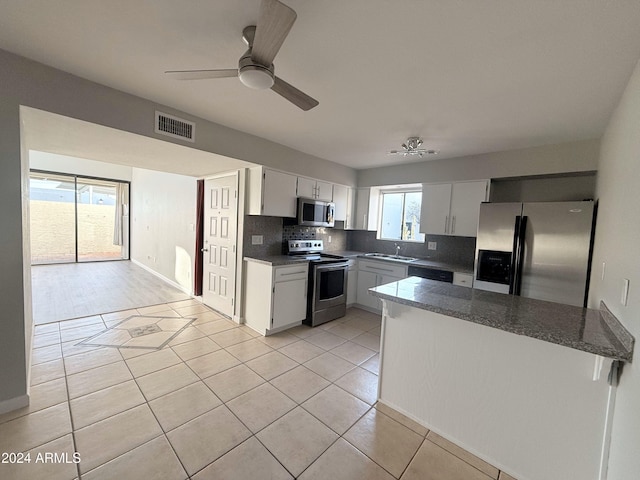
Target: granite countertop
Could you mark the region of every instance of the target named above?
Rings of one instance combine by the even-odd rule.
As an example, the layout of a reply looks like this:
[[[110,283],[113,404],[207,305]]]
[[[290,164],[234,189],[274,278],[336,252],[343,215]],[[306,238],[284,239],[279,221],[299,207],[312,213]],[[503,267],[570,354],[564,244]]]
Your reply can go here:
[[[310,260],[303,258],[295,257],[287,255],[264,255],[262,256],[245,256],[243,259],[246,261],[250,261],[263,264],[274,266],[288,265],[308,262]]]
[[[510,332],[618,360],[631,362],[633,353],[634,338],[610,312],[602,302],[599,310],[585,308],[456,286],[446,283],[414,277],[409,278],[370,289],[371,294],[380,298]]]

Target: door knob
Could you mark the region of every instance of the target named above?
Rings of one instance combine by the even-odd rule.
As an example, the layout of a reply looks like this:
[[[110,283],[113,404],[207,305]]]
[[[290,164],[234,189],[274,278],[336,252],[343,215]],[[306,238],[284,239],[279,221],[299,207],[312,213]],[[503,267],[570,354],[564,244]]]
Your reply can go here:
[[[202,247],[201,252],[208,252],[208,248],[203,248]]]

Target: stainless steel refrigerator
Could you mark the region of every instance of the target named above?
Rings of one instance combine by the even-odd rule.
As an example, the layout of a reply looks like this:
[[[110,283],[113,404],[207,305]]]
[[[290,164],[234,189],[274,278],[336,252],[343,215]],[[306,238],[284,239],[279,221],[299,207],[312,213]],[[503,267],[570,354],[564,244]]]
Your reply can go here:
[[[594,201],[580,201],[576,202],[501,203],[483,203],[480,209],[475,261],[474,288],[579,306],[586,306],[594,219]]]

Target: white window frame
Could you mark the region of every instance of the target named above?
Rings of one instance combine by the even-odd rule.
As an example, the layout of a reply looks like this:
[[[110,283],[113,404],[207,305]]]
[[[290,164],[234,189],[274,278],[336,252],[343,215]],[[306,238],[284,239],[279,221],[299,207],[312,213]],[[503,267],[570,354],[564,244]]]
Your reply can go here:
[[[397,194],[418,193],[422,194],[422,184],[417,185],[402,185],[380,189],[379,194],[379,204],[378,219],[376,233],[376,239],[387,241],[413,243],[425,243],[426,239],[426,234],[417,231],[417,239],[398,239],[382,237],[382,224],[383,218],[384,196],[386,194]],[[401,219],[401,223],[404,218],[406,203],[406,194],[403,203],[403,209]]]

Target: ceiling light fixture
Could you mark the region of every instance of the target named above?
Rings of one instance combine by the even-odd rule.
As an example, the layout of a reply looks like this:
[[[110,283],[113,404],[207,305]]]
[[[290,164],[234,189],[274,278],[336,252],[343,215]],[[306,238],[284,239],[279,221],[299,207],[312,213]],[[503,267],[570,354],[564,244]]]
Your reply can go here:
[[[434,155],[439,153],[439,151],[431,149],[424,149],[419,147],[424,143],[422,139],[418,137],[409,137],[406,142],[401,145],[404,150],[392,150],[386,153],[389,155],[413,156],[416,155],[422,157],[425,155]]]
[[[273,71],[260,65],[250,64],[249,65],[241,66],[238,73],[238,77],[243,84],[249,88],[261,90],[270,89],[274,84],[274,76]]]

